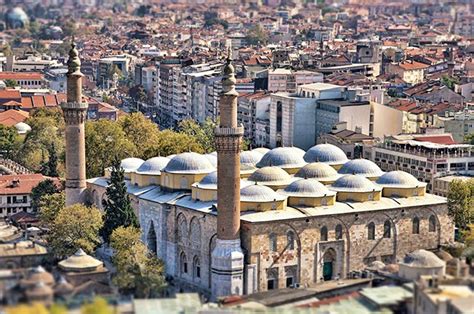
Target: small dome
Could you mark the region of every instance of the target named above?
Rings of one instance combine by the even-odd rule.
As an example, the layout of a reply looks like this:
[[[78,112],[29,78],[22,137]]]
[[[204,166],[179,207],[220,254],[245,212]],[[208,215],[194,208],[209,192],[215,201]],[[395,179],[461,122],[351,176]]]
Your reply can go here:
[[[295,181],[286,187],[281,193],[288,196],[305,197],[322,197],[328,195],[335,195],[335,192],[328,190],[328,188],[321,183],[316,180],[312,179],[300,179]]]
[[[305,178],[310,179],[318,179],[330,181],[336,181],[340,176],[335,169],[328,164],[323,163],[319,162],[314,162],[308,164],[299,170],[295,175],[295,177]]]
[[[326,163],[330,165],[336,165],[343,164],[348,161],[347,157],[343,150],[336,146],[331,144],[319,144],[314,146],[308,150],[304,156],[304,160],[307,162],[321,162]]]
[[[166,166],[170,160],[168,158],[164,157],[154,157],[147,160],[143,163],[141,165],[136,171],[138,174],[159,175],[160,175],[162,169],[166,167]]]
[[[218,152],[214,151],[208,154],[209,155],[216,156],[217,158],[217,153]]]
[[[74,288],[62,275],[54,289],[56,295],[66,295],[70,293],[74,290]]]
[[[47,284],[42,281],[40,281],[35,284],[25,291],[27,298],[44,298],[49,297],[53,295],[53,289]]]
[[[297,147],[277,147],[267,152],[257,164],[258,167],[276,166],[282,168],[299,168],[303,167],[306,163],[303,158],[305,152]]]
[[[28,22],[28,17],[24,10],[20,7],[15,7],[11,9],[6,13],[6,22],[8,27],[13,28],[20,28],[25,27],[25,26]]]
[[[292,179],[288,173],[282,169],[277,167],[266,167],[256,170],[247,180],[250,181],[261,183],[265,185],[287,185],[291,183]]]
[[[19,134],[25,134],[30,131],[31,131],[31,127],[27,124],[23,122],[20,122],[14,125],[14,126]]]
[[[203,178],[196,184],[193,186],[203,189],[217,189],[217,181],[218,177],[217,175],[217,171],[215,171],[210,173]]]
[[[251,185],[245,187],[241,189],[240,194],[242,202],[265,202],[280,201],[285,199],[286,197],[277,193],[270,188],[262,185],[255,184]]]
[[[45,270],[42,266],[39,266],[32,269],[28,277],[27,276],[27,281],[31,283],[40,282],[42,282],[47,285],[53,285],[55,281],[53,275]]]
[[[369,160],[365,159],[355,159],[347,162],[343,165],[339,171],[340,174],[358,174],[363,176],[372,178],[373,177],[379,177],[384,174],[381,169],[373,162]]]
[[[126,158],[121,161],[121,166],[124,170],[126,172],[132,172],[137,170],[145,161],[139,158],[135,158],[131,157],[133,158]]]
[[[217,167],[217,156],[212,154],[205,154],[204,157],[210,162],[213,167]]]
[[[446,262],[447,262],[453,259],[453,256],[447,252],[443,250],[440,250],[435,253],[434,253],[437,257]]]
[[[91,256],[86,254],[81,248],[75,254],[71,256],[66,259],[59,262],[58,265],[60,268],[66,271],[87,271],[94,270],[103,265],[103,263],[99,260],[98,260]]]
[[[258,147],[260,148],[256,148],[251,151],[257,152],[263,155],[270,151],[270,149],[263,147]]]
[[[439,258],[432,252],[421,249],[410,253],[406,255],[404,259],[403,264],[413,267],[421,267],[428,268],[435,267],[433,268],[441,267],[445,266],[445,262]]]
[[[385,186],[393,187],[410,188],[414,188],[419,187],[426,186],[426,183],[420,182],[412,175],[406,172],[397,170],[399,171],[394,171],[388,172],[384,174],[376,181],[378,185]]]
[[[170,173],[183,173],[196,174],[209,173],[215,171],[215,168],[206,157],[200,154],[192,152],[188,152],[179,154],[172,158],[163,171]]]
[[[173,155],[166,156],[166,158],[170,159],[170,160],[176,156],[176,154],[171,154]]]
[[[241,152],[240,157],[241,170],[252,170],[256,169],[256,166],[258,162],[262,159],[263,155],[263,154],[254,150],[252,151],[245,151]]]
[[[375,270],[380,271],[384,270],[386,266],[383,262],[379,261],[375,260],[377,261],[373,261],[369,266],[371,269]]]
[[[359,175],[345,175],[340,178],[334,182],[330,189],[338,192],[362,192],[381,191],[381,188],[368,179],[363,176]]]

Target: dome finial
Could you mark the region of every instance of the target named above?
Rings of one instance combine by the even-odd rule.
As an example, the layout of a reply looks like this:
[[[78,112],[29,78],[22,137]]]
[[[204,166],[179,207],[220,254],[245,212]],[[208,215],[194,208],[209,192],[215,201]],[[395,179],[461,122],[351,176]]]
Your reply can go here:
[[[236,91],[235,90],[236,79],[235,78],[235,73],[234,68],[232,64],[230,46],[228,52],[228,53],[225,66],[224,66],[222,82],[222,90],[223,94],[233,95],[237,96],[238,95]]]

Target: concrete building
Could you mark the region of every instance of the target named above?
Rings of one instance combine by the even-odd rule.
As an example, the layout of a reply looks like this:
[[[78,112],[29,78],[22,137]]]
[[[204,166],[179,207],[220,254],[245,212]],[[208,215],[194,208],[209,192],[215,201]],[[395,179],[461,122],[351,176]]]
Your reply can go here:
[[[259,92],[244,94],[238,97],[238,121],[244,126],[244,137],[247,139],[252,141],[252,145],[256,147],[267,146],[269,139],[269,111],[271,98],[270,94],[262,91],[257,91]]]
[[[323,83],[323,74],[318,72],[306,71],[294,71],[289,69],[277,68],[279,69],[269,70],[268,75],[268,90],[271,92],[287,92],[292,93],[296,92],[298,86],[305,84],[318,83]]]
[[[124,54],[122,55],[117,55],[101,58],[98,63],[97,74],[97,82],[98,86],[105,87],[109,88],[108,84],[112,79],[112,77],[114,70],[118,70],[125,80],[129,76],[131,72],[133,75],[132,68],[132,56]]]
[[[474,180],[474,176],[452,175],[447,175],[449,176],[438,177],[434,178],[433,183],[433,194],[441,196],[446,197],[448,193],[450,184],[453,180],[459,180],[463,181]]]
[[[466,136],[474,133],[474,110],[470,110],[466,109],[466,110],[459,112],[455,113],[453,117],[444,121],[445,132],[452,134],[454,140],[459,143],[463,143]]]
[[[13,72],[0,72],[0,81],[10,80],[16,82],[20,88],[25,89],[36,89],[45,88],[46,84],[45,78],[43,74],[39,72],[25,72],[21,73]]]
[[[391,73],[396,74],[407,83],[415,85],[424,81],[425,70],[430,66],[426,65],[426,64],[411,60],[409,61],[405,61],[394,64],[389,64],[388,68],[388,72]]]

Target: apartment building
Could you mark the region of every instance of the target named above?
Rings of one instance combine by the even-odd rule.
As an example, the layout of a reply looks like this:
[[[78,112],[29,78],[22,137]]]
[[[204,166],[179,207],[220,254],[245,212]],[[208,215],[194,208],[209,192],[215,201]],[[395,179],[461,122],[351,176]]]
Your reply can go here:
[[[43,74],[38,72],[0,72],[0,80],[5,81],[7,80],[14,81],[23,89],[37,89],[42,88],[46,86],[46,82]]]
[[[11,56],[7,57],[6,68],[7,71],[20,72],[40,72],[48,69],[63,66],[58,61],[46,56],[38,56],[31,55],[20,59],[16,59],[15,56]]]
[[[454,113],[453,117],[449,119],[444,121],[445,132],[451,133],[455,141],[459,143],[462,143],[467,135],[474,133],[474,110],[470,110],[466,109],[466,110],[459,112]]]
[[[277,68],[279,69],[269,70],[268,75],[268,90],[271,92],[288,92],[292,93],[296,92],[297,87],[304,84],[318,83],[322,83],[324,78],[322,73],[310,71],[294,71],[289,69]]]
[[[433,191],[434,179],[440,177],[451,175],[474,175],[474,146],[466,144],[457,144],[452,138],[450,134],[435,134],[431,135],[423,134],[413,135],[397,135],[386,137],[384,143],[379,144],[371,147],[364,147],[364,157],[373,161],[384,171],[401,170],[410,173],[420,180],[428,183],[427,188],[429,192]]]
[[[269,124],[270,122],[269,117],[271,97],[269,93],[262,91],[258,91],[253,93],[241,94],[238,99],[238,120],[244,127],[244,137],[251,141],[252,146],[256,147],[267,146],[269,141]]]

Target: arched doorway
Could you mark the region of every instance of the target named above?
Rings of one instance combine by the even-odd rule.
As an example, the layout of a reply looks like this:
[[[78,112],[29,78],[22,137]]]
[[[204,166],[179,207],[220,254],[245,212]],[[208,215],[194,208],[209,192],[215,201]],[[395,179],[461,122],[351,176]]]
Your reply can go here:
[[[324,281],[332,280],[335,266],[336,258],[336,253],[334,249],[330,248],[325,251],[325,252],[323,256],[323,277]]]

